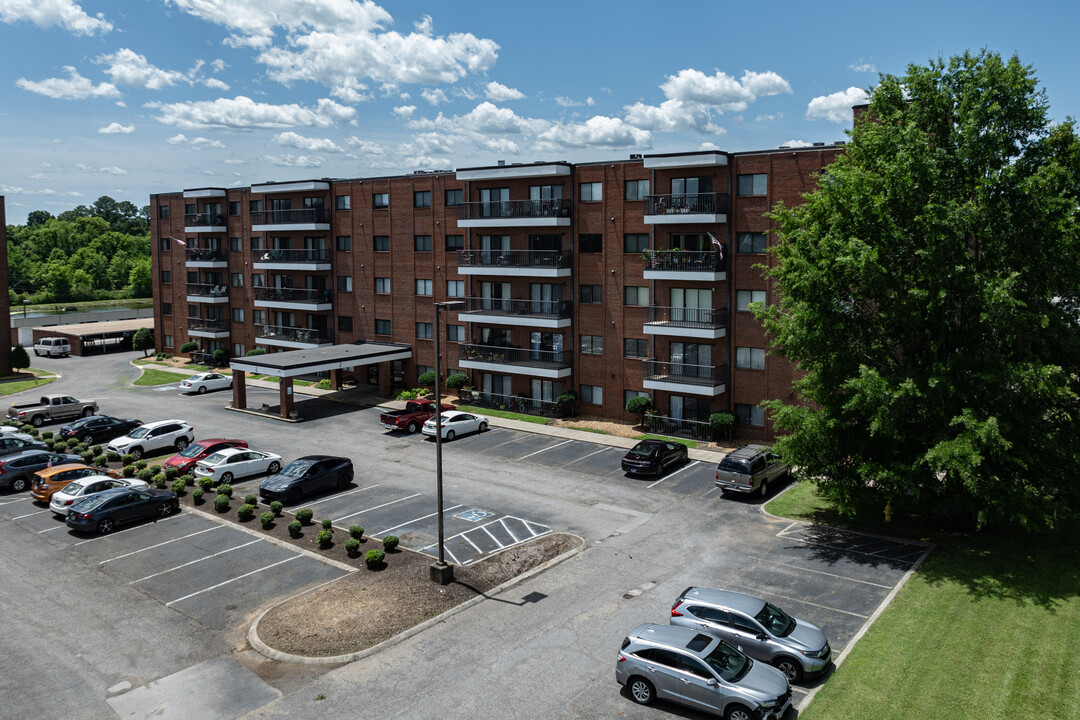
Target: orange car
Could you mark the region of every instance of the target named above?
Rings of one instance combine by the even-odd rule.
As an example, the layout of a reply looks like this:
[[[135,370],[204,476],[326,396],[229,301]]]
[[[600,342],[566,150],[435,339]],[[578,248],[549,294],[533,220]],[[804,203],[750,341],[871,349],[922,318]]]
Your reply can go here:
[[[30,494],[35,500],[48,503],[55,492],[62,490],[69,483],[80,478],[96,475],[105,475],[116,478],[121,477],[121,472],[116,470],[108,470],[77,463],[69,463],[43,469],[35,473],[35,477],[31,487]]]

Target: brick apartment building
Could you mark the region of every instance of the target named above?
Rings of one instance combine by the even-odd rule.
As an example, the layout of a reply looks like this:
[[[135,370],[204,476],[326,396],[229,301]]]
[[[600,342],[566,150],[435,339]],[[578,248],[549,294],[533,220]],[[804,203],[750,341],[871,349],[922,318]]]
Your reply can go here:
[[[577,392],[579,413],[631,420],[625,402],[636,393],[651,396],[659,415],[693,424],[720,410],[735,413],[739,438],[763,440],[773,435],[759,404],[765,399],[789,396],[792,365],[767,353],[765,331],[746,308],[750,302],[772,302],[772,290],[755,266],[766,262],[771,224],[763,214],[779,201],[796,205],[841,148],[822,145],[738,153],[713,151],[634,156],[626,160],[585,163],[547,162],[499,165],[389,177],[263,183],[241,188],[201,188],[150,196],[155,313],[159,349],[171,352],[194,340],[204,352],[222,348],[235,358],[258,346],[270,352],[370,341],[410,344],[412,359],[355,369],[359,379],[388,392],[392,385],[413,386],[418,375],[435,367],[433,333],[442,333],[442,373],[465,372],[483,404],[545,414],[564,391]],[[437,328],[433,302],[464,301],[464,309],[444,313]]]

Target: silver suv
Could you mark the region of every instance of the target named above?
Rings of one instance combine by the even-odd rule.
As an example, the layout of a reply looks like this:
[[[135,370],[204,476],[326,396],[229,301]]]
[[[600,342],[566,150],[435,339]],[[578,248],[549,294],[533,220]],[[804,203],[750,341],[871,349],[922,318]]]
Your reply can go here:
[[[766,496],[769,483],[777,482],[789,474],[789,468],[770,448],[759,445],[748,445],[739,448],[722,459],[717,468],[714,485],[724,492],[731,491],[749,494],[755,492],[762,497]]]
[[[710,634],[688,628],[645,623],[633,630],[623,641],[616,664],[616,680],[627,688],[633,701],[644,705],[660,698],[719,715],[729,720],[779,720],[790,706],[791,688],[781,672],[763,663],[756,663],[734,647]]]
[[[672,606],[670,622],[674,625],[708,632],[734,645],[747,655],[771,664],[784,673],[789,682],[796,683],[804,678],[819,675],[829,668],[832,651],[825,635],[817,626],[790,616],[775,606],[761,599],[741,593],[714,589],[689,587],[683,592]]]

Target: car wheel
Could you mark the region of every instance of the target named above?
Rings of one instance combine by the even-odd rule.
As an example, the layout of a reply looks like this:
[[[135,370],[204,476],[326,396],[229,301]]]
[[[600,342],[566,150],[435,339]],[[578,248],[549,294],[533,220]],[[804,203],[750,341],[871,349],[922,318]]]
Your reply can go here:
[[[231,484],[234,478],[233,473],[226,472],[221,475],[220,482],[222,484]]]
[[[276,474],[280,471],[281,467],[280,463],[276,461],[272,461],[268,467],[267,472],[272,475]]]
[[[82,437],[81,442],[84,443],[89,446],[93,444],[93,437],[89,435]]]
[[[406,432],[410,434],[414,434],[418,431],[419,427],[418,422],[412,421],[407,424],[406,428]]]
[[[764,498],[766,497],[768,490],[768,480],[763,478],[760,485],[758,489],[758,493],[759,497]]]
[[[756,720],[758,716],[742,705],[735,704],[730,706],[725,716],[727,720]]]
[[[488,423],[484,421],[483,421],[479,424],[478,431],[478,432],[482,433],[488,429]]]
[[[31,423],[34,427],[41,427],[44,422],[44,417],[40,415],[32,416]]]
[[[641,677],[633,677],[628,684],[631,698],[634,702],[643,705],[648,705],[652,703],[655,698],[655,690],[652,684],[647,680]]]
[[[294,488],[289,490],[284,497],[284,501],[286,505],[294,505],[299,503],[302,498],[302,491],[298,488]]]
[[[141,447],[135,447],[130,449],[129,453],[134,461],[142,459],[143,455],[143,451]]]
[[[176,440],[174,444],[177,452],[183,451],[189,445],[189,441],[186,437],[181,437]]]
[[[82,417],[89,417],[93,415],[94,415],[94,411],[92,407],[86,407],[82,412]]]
[[[106,534],[111,533],[115,526],[115,521],[111,518],[104,518],[99,522],[98,527],[98,532],[101,534]]]
[[[171,503],[166,502],[161,504],[158,509],[157,513],[160,517],[165,518],[170,516],[173,512],[173,507]]]
[[[781,656],[774,659],[773,665],[785,675],[789,683],[794,684],[799,682],[802,678],[802,666],[795,659],[785,656]]]
[[[21,492],[26,490],[29,486],[29,480],[25,477],[18,477],[11,482],[11,489],[15,492]]]
[[[455,431],[451,429],[446,432],[445,439],[449,441],[453,440],[456,436],[456,435]]]

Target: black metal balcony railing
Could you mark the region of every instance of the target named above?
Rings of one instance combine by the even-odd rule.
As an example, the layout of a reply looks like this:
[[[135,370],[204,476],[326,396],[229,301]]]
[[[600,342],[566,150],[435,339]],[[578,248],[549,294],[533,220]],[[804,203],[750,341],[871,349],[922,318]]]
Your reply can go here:
[[[222,226],[226,225],[226,215],[219,213],[197,213],[195,214],[185,214],[184,221],[186,227],[213,226]]]
[[[469,344],[462,344],[459,349],[459,359],[506,365],[520,366],[549,369],[561,369],[569,367],[572,353],[568,348],[559,351],[518,348]]]
[[[725,272],[727,268],[727,253],[717,250],[695,251],[671,249],[645,250],[642,254],[645,271],[704,272]]]
[[[572,254],[560,250],[464,250],[458,252],[458,267],[555,268],[571,268]]]
[[[332,342],[332,333],[330,329],[304,328],[280,325],[264,325],[260,328],[256,328],[256,336],[261,339],[282,340],[301,343],[324,344]]]
[[[209,283],[186,283],[186,294],[190,296],[210,297],[214,298],[223,297],[228,297],[228,286]]]
[[[305,263],[327,262],[328,254],[326,248],[315,248],[311,249],[271,249],[255,253],[255,262]]]
[[[186,262],[223,262],[227,261],[226,254],[223,250],[215,248],[201,248],[193,247],[186,250],[185,254]]]
[[[713,387],[727,383],[727,365],[700,365],[677,362],[658,361],[654,359],[643,360],[643,378],[647,380],[669,382],[686,385]]]
[[[280,224],[325,224],[330,222],[330,213],[323,208],[304,208],[299,209],[260,211],[251,213],[251,221],[253,225]]]
[[[705,419],[677,418],[659,415],[646,415],[644,424],[647,430],[651,433],[668,436],[688,438],[695,440],[711,442],[718,439],[718,432],[711,427],[706,415]]]
[[[198,317],[189,317],[186,319],[188,331],[227,332],[229,329],[229,322],[228,318],[215,318],[209,319]]]
[[[727,308],[720,309],[653,306],[646,306],[644,310],[644,321],[645,325],[654,324],[680,328],[709,330],[720,328],[726,328],[728,316]]]
[[[559,319],[571,317],[572,302],[563,300],[559,301],[553,301],[518,299],[480,298],[471,297],[465,299],[467,306],[465,310],[459,311],[459,319],[462,315],[475,314],[497,316],[542,319]]]
[[[466,202],[458,205],[458,220],[495,219],[533,219],[549,217],[564,218],[571,217],[572,202],[567,199],[550,199],[546,200],[520,200],[485,202]]]
[[[697,193],[689,194],[647,195],[644,199],[644,215],[697,214],[727,214],[729,206],[729,195],[725,193]]]
[[[463,404],[486,409],[501,410],[545,417],[561,418],[567,416],[572,409],[572,405],[561,405],[553,401],[540,400],[514,395],[491,393],[474,390],[470,393],[464,392],[460,395]]]
[[[331,302],[331,292],[327,289],[284,288],[272,287],[255,287],[254,292],[254,300],[318,304]]]

